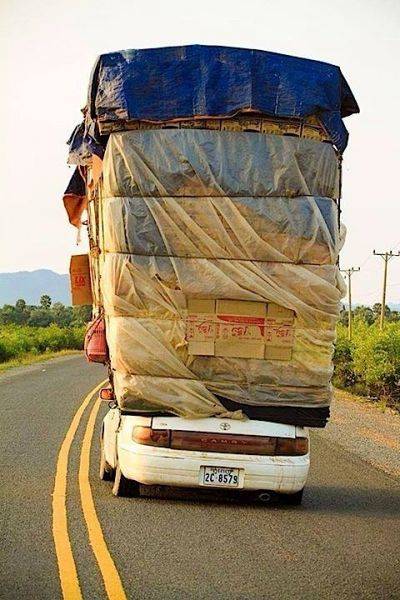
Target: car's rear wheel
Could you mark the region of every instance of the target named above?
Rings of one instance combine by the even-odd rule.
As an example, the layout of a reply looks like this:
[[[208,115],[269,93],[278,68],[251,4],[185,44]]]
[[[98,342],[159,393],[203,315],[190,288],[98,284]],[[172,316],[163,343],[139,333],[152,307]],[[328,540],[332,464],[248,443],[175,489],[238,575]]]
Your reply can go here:
[[[100,456],[99,475],[100,479],[104,481],[112,481],[115,475],[115,471],[107,461],[106,461],[104,449],[104,440],[102,434],[100,441]]]
[[[136,497],[140,495],[140,490],[139,483],[133,480],[127,479],[123,474],[118,463],[115,473],[114,484],[112,490],[113,494],[118,497]]]
[[[291,505],[301,505],[303,496],[304,488],[299,491],[295,493],[291,494],[279,494],[279,499],[282,504]]]

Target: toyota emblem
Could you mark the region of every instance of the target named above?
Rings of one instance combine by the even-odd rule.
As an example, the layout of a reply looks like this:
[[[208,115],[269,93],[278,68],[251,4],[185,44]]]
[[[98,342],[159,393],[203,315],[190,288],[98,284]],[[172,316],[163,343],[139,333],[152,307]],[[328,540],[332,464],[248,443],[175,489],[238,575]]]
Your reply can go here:
[[[220,425],[220,429],[224,431],[229,430],[231,427],[229,423],[223,423]]]

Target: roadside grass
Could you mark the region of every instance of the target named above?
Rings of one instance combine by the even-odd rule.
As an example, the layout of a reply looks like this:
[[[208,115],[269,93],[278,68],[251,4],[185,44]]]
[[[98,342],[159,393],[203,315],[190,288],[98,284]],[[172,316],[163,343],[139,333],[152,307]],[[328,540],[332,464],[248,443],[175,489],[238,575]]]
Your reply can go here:
[[[337,329],[337,339],[335,347],[334,362],[335,367],[333,381],[335,387],[350,393],[356,397],[363,397],[372,402],[383,412],[388,408],[400,411],[400,321],[387,323],[382,332],[375,323],[369,325],[362,321],[355,318],[353,326],[353,336],[351,342],[347,338],[347,328],[340,324]]]
[[[30,364],[51,358],[71,353],[77,352],[83,349],[83,345],[85,326],[61,327],[53,323],[46,327],[38,327],[22,325],[10,324],[0,326],[0,372],[13,367],[17,366]]]
[[[59,357],[76,354],[81,354],[81,350],[62,350],[58,351],[51,351],[45,352],[41,354],[35,354],[29,353],[17,359],[12,359],[6,362],[0,363],[0,374],[8,370],[16,367],[25,366],[32,364],[43,362]]]

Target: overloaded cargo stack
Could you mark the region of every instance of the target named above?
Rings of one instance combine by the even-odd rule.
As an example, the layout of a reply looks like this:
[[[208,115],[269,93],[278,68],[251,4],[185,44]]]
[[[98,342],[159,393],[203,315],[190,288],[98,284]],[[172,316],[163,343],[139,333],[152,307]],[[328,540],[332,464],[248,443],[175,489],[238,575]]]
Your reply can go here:
[[[117,52],[100,56],[93,71],[84,122],[70,138],[70,160],[78,169],[64,199],[71,222],[78,226],[86,206],[89,214],[90,264],[95,313],[104,317],[110,359],[111,377],[118,403],[124,411],[173,414],[186,417],[223,416],[251,418],[319,427],[326,425],[331,398],[332,352],[341,299],[346,291],[336,262],[345,237],[339,218],[341,159],[348,137],[341,118],[359,111],[357,104],[338,66],[261,51],[220,47],[190,46]]]

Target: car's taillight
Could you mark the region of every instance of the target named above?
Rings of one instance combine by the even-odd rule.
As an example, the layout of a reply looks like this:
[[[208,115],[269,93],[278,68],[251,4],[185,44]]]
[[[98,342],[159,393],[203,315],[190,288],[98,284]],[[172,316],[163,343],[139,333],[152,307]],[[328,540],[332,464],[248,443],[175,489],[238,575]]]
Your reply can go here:
[[[140,426],[135,426],[133,430],[132,437],[133,441],[139,444],[152,446],[163,447],[169,447],[170,443],[170,430],[155,430],[150,427]]]
[[[113,388],[102,388],[100,391],[99,395],[100,399],[106,401],[110,401],[114,399],[114,393],[112,389]]]
[[[275,453],[275,455],[280,456],[295,456],[304,455],[308,453],[308,439],[303,437],[297,437],[295,438],[277,438],[277,443]]]

